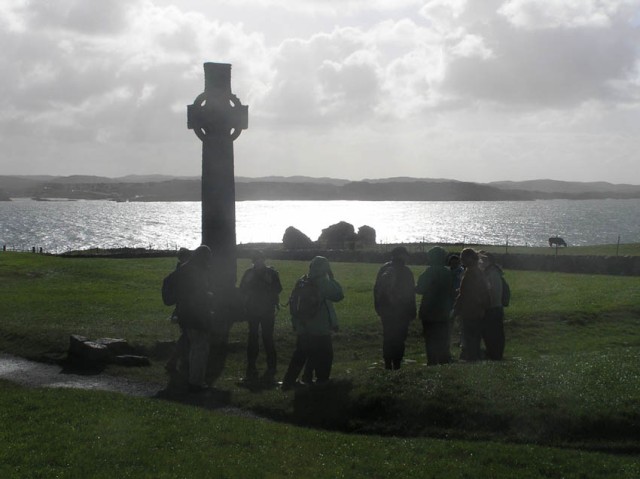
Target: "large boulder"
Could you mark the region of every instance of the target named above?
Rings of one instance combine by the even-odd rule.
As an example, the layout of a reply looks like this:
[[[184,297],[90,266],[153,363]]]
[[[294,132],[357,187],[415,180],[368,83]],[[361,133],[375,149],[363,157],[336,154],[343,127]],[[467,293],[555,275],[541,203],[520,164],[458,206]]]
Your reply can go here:
[[[314,244],[312,240],[306,235],[299,230],[292,226],[289,226],[285,231],[283,238],[283,247],[290,250],[305,249],[309,249],[313,248]]]
[[[357,238],[357,242],[360,247],[372,246],[376,244],[376,233],[375,229],[367,225],[363,225],[358,229]]]
[[[328,249],[355,249],[356,236],[354,226],[347,222],[341,221],[322,230],[322,232],[318,240],[321,247]]]

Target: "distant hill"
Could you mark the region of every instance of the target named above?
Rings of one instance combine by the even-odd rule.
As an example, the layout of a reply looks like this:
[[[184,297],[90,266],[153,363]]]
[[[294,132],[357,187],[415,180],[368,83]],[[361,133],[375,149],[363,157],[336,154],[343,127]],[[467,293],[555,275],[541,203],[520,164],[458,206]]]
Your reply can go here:
[[[602,182],[585,183],[548,180],[538,180],[522,182],[496,182],[485,184],[442,179],[422,179],[403,177],[357,181],[327,178],[269,176],[260,178],[236,177],[236,200],[328,200],[465,201],[520,201],[559,198],[569,199],[640,198],[640,186],[628,185],[618,185]],[[44,176],[0,176],[0,191],[9,197],[92,199],[104,199],[118,201],[200,201],[201,180],[196,177],[175,177],[163,175],[133,175],[117,178],[75,175],[62,177]]]
[[[24,193],[33,188],[57,178],[53,176],[8,176],[0,175],[0,190],[2,190],[10,197],[18,197],[31,196]]]
[[[375,179],[363,179],[362,182],[373,183],[416,183],[414,182],[430,183],[457,182],[457,180],[443,179],[439,178],[435,179],[429,178],[398,177],[389,177],[391,178]]]
[[[319,184],[327,184],[340,186],[351,182],[351,180],[331,178],[324,177],[318,178],[303,176],[292,176],[288,177],[278,176],[268,176],[266,177],[253,178],[247,177],[236,177],[237,182],[253,183],[258,182],[263,183],[267,182],[272,183],[301,183],[306,184],[310,183]]]
[[[572,182],[543,179],[535,180],[516,182],[511,181],[493,182],[487,184],[503,189],[551,193],[575,194],[604,193],[631,194],[636,194],[640,193],[640,186],[627,184],[613,184],[606,182]]]

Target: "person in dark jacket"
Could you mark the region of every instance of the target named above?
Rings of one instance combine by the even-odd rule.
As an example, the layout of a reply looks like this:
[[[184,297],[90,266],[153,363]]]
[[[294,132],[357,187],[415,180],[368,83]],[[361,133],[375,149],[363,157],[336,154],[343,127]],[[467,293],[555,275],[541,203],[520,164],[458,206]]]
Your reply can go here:
[[[483,323],[482,337],[485,344],[487,359],[494,360],[502,360],[505,346],[504,321],[504,309],[502,304],[503,284],[503,272],[499,265],[495,262],[495,257],[490,253],[481,252],[480,256],[481,260],[480,265],[486,280],[489,292],[490,302]]]
[[[449,267],[445,264],[447,255],[446,251],[440,247],[433,247],[427,253],[427,269],[419,276],[416,288],[416,293],[422,295],[419,312],[419,317],[422,321],[427,361],[427,365],[445,364],[451,362],[450,343],[450,315],[453,303],[454,286],[453,279],[453,274]]]
[[[274,340],[274,328],[276,312],[279,304],[279,295],[282,289],[278,272],[273,267],[265,265],[265,255],[261,252],[256,252],[252,258],[253,262],[252,267],[245,271],[240,282],[239,289],[244,313],[248,323],[247,357],[246,380],[252,381],[258,378],[256,363],[259,352],[259,334],[261,329],[263,343],[265,351],[267,367],[264,376],[264,380],[271,383],[275,381],[276,365],[276,352]]]
[[[405,265],[410,255],[405,247],[395,247],[391,253],[391,261],[387,262],[379,269],[374,287],[374,308],[381,320],[383,332],[383,356],[385,369],[400,369],[405,352],[405,343],[410,322],[416,317],[415,283],[412,271]]]
[[[297,336],[296,347],[283,380],[282,389],[286,390],[290,389],[295,385],[305,363],[309,360],[309,367],[316,373],[316,382],[320,384],[328,382],[332,368],[333,356],[332,333],[338,330],[338,319],[333,303],[341,301],[344,297],[343,290],[340,284],[335,280],[328,260],[321,256],[315,256],[309,264],[308,278],[317,288],[319,307],[310,317],[291,317],[292,324]]]
[[[177,295],[176,314],[180,325],[185,331],[188,339],[189,359],[188,384],[189,392],[201,392],[207,390],[208,386],[205,381],[207,364],[209,355],[210,333],[213,317],[213,294],[210,287],[210,272],[212,257],[211,250],[205,245],[200,245],[193,253],[188,261],[177,269]]]
[[[180,326],[180,335],[176,343],[175,348],[171,356],[165,366],[165,370],[170,374],[178,372],[179,367],[181,372],[188,371],[188,340],[186,332],[182,326]],[[177,255],[177,261],[176,270],[183,266],[189,259],[192,253],[188,248],[180,248]],[[177,313],[177,308],[174,308],[170,318],[172,323],[179,323],[179,319]]]
[[[461,355],[461,359],[469,361],[476,361],[481,359],[481,339],[483,323],[486,311],[490,304],[489,293],[484,276],[479,267],[479,257],[476,251],[470,248],[465,248],[461,254],[461,261],[465,268],[462,278],[459,293],[455,301],[452,314],[460,319],[464,331]]]

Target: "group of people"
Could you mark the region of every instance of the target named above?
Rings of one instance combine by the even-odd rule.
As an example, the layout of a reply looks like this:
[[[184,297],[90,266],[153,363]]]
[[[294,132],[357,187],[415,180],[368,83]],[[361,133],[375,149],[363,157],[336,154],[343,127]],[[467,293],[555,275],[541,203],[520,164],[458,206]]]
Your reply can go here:
[[[418,317],[422,322],[428,365],[444,364],[453,361],[450,349],[454,324],[458,325],[462,360],[473,361],[482,359],[481,342],[485,343],[485,358],[501,360],[504,349],[502,271],[489,253],[480,254],[469,248],[463,250],[460,256],[450,255],[441,247],[434,247],[427,252],[427,267],[415,283],[413,272],[407,265],[409,254],[405,247],[397,247],[391,251],[391,260],[380,268],[374,286],[374,307],[382,322],[384,366],[388,369],[401,368],[410,321]],[[167,369],[186,378],[191,393],[207,390],[207,370],[210,354],[212,325],[221,320],[215,317],[222,301],[230,302],[230,298],[220,298],[213,294],[211,286],[211,250],[203,245],[192,252],[182,251],[175,271],[166,278],[163,285],[164,304],[175,304],[173,319],[180,325],[181,331],[175,354],[167,364]],[[296,334],[296,345],[282,382],[282,389],[287,390],[300,383],[326,383],[329,379],[333,362],[332,333],[339,329],[334,304],[345,298],[342,286],[334,277],[329,261],[325,257],[317,256],[310,261],[308,273],[297,281],[288,303],[293,328]],[[239,306],[233,313],[247,320],[248,331],[245,381],[276,385],[277,356],[274,338],[275,317],[280,306],[279,297],[283,290],[277,270],[265,264],[265,255],[259,252],[253,256],[251,267],[244,272],[232,302]],[[261,336],[266,358],[266,370],[261,377],[256,366]],[[418,308],[416,302],[416,294],[422,297]]]
[[[386,369],[398,369],[402,364],[409,325],[416,316],[421,320],[428,365],[446,364],[453,360],[450,347],[455,325],[459,329],[460,359],[467,361],[476,361],[485,358],[493,360],[502,360],[505,345],[504,326],[504,290],[506,286],[502,270],[496,263],[492,254],[465,248],[460,255],[450,255],[441,247],[433,247],[427,253],[427,267],[415,284],[412,270],[406,265],[409,255],[405,247],[397,247],[392,252],[391,260],[380,268],[374,288],[374,307],[382,322],[383,334],[383,356]],[[421,295],[420,306],[416,308],[416,294]],[[485,354],[480,346],[484,340]]]

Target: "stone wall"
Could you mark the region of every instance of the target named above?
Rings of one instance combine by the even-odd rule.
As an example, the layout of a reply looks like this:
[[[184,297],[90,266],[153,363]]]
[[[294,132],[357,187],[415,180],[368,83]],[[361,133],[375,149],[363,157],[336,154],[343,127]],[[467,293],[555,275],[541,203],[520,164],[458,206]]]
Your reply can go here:
[[[504,269],[592,274],[635,276],[640,276],[640,257],[618,256],[541,255],[507,254],[494,253],[496,260]],[[309,261],[316,255],[325,256],[331,261],[340,262],[361,262],[382,264],[390,259],[390,253],[386,252],[339,250],[329,250],[312,249],[292,251],[280,250],[265,251],[269,259]],[[426,253],[411,253],[409,264],[416,265],[426,265]],[[250,257],[246,254],[251,250],[240,251],[240,257]]]

